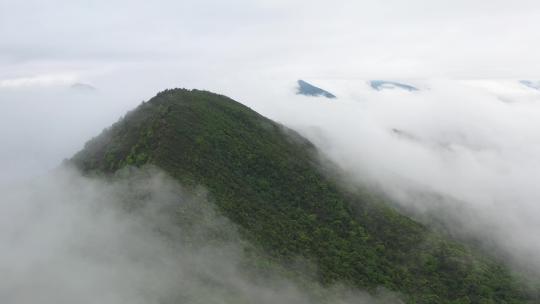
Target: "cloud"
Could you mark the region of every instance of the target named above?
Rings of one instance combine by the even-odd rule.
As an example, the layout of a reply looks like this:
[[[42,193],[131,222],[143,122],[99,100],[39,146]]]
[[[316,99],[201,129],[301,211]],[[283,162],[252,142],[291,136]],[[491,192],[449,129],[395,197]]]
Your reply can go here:
[[[316,294],[334,303],[399,303],[394,295],[388,294],[375,299],[365,293],[342,287],[325,289],[314,282],[298,283],[271,271],[258,273],[248,267],[251,262],[243,251],[247,245],[239,236],[234,225],[216,212],[213,205],[209,203],[203,190],[186,190],[155,168],[149,167],[141,170],[131,169],[122,171],[112,180],[83,177],[74,171],[63,168],[46,177],[16,186],[0,187],[0,268],[5,279],[0,288],[0,301],[8,303],[179,303],[317,303]]]
[[[470,81],[430,80],[415,82],[422,90],[414,93],[397,90],[378,91],[371,89],[365,80],[317,80],[317,84],[340,97],[336,102],[297,96],[290,89],[279,92],[277,87],[287,87],[284,81],[264,89],[258,86],[239,98],[258,111],[299,131],[311,140],[346,172],[344,180],[352,186],[367,185],[383,191],[391,196],[403,211],[425,221],[446,227],[451,233],[485,246],[517,267],[526,267],[529,271],[540,273],[540,225],[540,192],[535,182],[540,180],[540,143],[536,132],[540,127],[537,117],[540,113],[540,93],[519,84],[518,80],[492,80]]]
[[[161,62],[163,69],[173,63],[181,71],[187,67],[196,67],[207,78],[233,76],[255,71],[297,73],[299,77],[361,77],[375,79],[449,77],[453,78],[504,77],[538,78],[538,65],[534,59],[540,49],[535,28],[540,12],[539,4],[534,0],[504,1],[456,1],[446,3],[422,0],[406,1],[370,1],[329,3],[325,1],[255,1],[237,0],[224,3],[216,0],[193,1],[161,1],[157,4],[140,1],[94,1],[90,4],[61,0],[44,2],[7,0],[0,3],[0,49],[3,72],[8,74],[22,64],[27,64],[26,72],[31,74],[37,65],[45,61],[60,66],[67,64],[75,67],[88,64],[97,69],[112,63],[139,67],[149,62]]]
[[[74,83],[77,79],[76,75],[68,74],[46,74],[30,77],[22,77],[7,79],[0,79],[0,89],[5,88],[19,88],[23,87],[46,86],[50,86],[69,85]]]

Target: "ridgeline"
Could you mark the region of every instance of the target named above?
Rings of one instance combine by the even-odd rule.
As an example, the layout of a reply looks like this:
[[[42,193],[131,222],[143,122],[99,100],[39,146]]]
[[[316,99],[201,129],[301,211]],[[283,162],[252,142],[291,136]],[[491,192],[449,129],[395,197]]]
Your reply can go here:
[[[400,214],[372,193],[350,193],[320,170],[316,148],[308,141],[292,131],[262,116],[245,106],[225,96],[197,90],[174,89],[164,91],[127,114],[121,120],[87,143],[83,149],[73,157],[72,162],[85,173],[111,174],[126,166],[156,165],[184,185],[195,187],[201,185],[207,189],[212,201],[222,213],[239,226],[247,240],[284,265],[301,256],[317,266],[317,278],[323,285],[341,282],[371,291],[381,287],[400,293],[407,303],[532,303],[517,279],[512,276],[507,268],[489,257],[483,256],[465,245],[457,243]]]

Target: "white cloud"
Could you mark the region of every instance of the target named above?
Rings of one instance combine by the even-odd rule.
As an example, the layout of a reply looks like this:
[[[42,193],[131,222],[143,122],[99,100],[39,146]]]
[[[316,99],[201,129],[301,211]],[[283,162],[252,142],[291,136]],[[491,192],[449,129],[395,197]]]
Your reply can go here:
[[[286,87],[283,82],[268,87],[258,86],[240,97],[257,110],[299,131],[310,139],[346,172],[346,180],[354,185],[375,185],[395,197],[400,205],[417,216],[431,214],[431,221],[448,224],[451,232],[494,246],[499,254],[509,258],[510,262],[540,274],[540,224],[540,189],[536,186],[540,176],[540,140],[537,132],[540,128],[540,92],[520,84],[515,80],[449,81],[440,80],[420,81],[414,83],[425,89],[418,92],[396,90],[374,91],[362,80],[312,80],[317,84],[338,96],[337,100],[295,96],[291,90],[278,92],[278,87]]]
[[[70,74],[47,74],[43,75],[40,75],[28,77],[22,77],[7,79],[0,79],[0,89],[5,88],[37,87],[35,86],[41,87],[54,86],[65,85],[69,85],[75,83],[78,79],[76,75]]]
[[[323,77],[408,78],[455,77],[459,78],[538,77],[539,64],[534,59],[540,50],[536,28],[540,15],[540,5],[535,1],[451,1],[339,1],[335,3],[324,1],[254,1],[238,0],[226,2],[210,0],[200,1],[161,1],[157,4],[140,1],[94,1],[90,4],[64,0],[46,1],[21,1],[5,0],[0,8],[0,60],[5,62],[3,72],[22,63],[29,64],[27,72],[32,73],[33,65],[45,60],[55,61],[60,65],[69,63],[75,66],[90,62],[97,68],[112,62],[138,65],[150,62],[159,62],[180,67],[192,66],[205,73],[205,77],[223,77],[252,72],[276,71]]]
[[[270,270],[262,275],[245,268],[250,263],[243,250],[245,245],[237,233],[235,226],[216,212],[213,205],[207,202],[203,191],[195,193],[185,190],[167,176],[153,168],[126,171],[118,178],[113,180],[93,179],[81,176],[75,172],[65,168],[40,179],[10,187],[2,187],[0,193],[0,266],[5,280],[0,285],[0,301],[4,303],[106,303],[263,303],[317,303],[315,296],[326,296],[331,303],[400,303],[392,294],[386,294],[376,299],[362,292],[340,287],[326,289],[313,282],[303,282],[316,290],[311,290]]]

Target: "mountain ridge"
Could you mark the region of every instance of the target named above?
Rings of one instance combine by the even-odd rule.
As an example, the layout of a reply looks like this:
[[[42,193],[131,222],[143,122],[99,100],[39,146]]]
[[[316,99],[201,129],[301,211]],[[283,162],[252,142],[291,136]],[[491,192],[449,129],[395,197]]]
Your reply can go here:
[[[161,92],[129,113],[121,120],[90,141],[70,160],[85,173],[111,174],[124,167],[152,164],[164,170],[183,184],[206,187],[219,210],[242,228],[247,238],[277,259],[284,262],[298,256],[306,258],[318,267],[318,278],[324,284],[342,282],[370,290],[381,286],[404,294],[408,303],[494,303],[525,303],[528,297],[506,268],[488,257],[480,256],[466,247],[446,239],[389,207],[375,195],[366,192],[358,194],[347,192],[319,169],[317,151],[311,143],[296,133],[268,119],[245,106],[225,96],[198,90],[174,89]]]
[[[337,98],[335,95],[325,90],[311,84],[301,79],[297,81],[297,90],[296,94],[301,95],[313,97],[318,97],[320,96],[325,97],[329,99],[333,99]]]

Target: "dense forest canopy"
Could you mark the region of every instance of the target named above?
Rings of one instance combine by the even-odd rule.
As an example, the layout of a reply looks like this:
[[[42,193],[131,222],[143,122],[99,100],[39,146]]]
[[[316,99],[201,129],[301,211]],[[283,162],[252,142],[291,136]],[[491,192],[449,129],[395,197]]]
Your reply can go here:
[[[243,237],[268,254],[261,258],[284,266],[300,256],[316,265],[318,280],[325,285],[341,282],[372,291],[380,287],[401,293],[407,303],[533,303],[534,298],[516,276],[494,259],[456,242],[397,212],[376,194],[366,191],[355,193],[346,190],[320,169],[316,148],[311,143],[292,131],[258,114],[247,107],[224,96],[200,90],[173,89],[164,91],[127,114],[124,118],[87,143],[84,148],[70,160],[87,174],[111,174],[127,166],[156,165],[183,184],[193,187],[202,186],[208,188],[210,200],[217,205],[219,211],[240,226]]]

